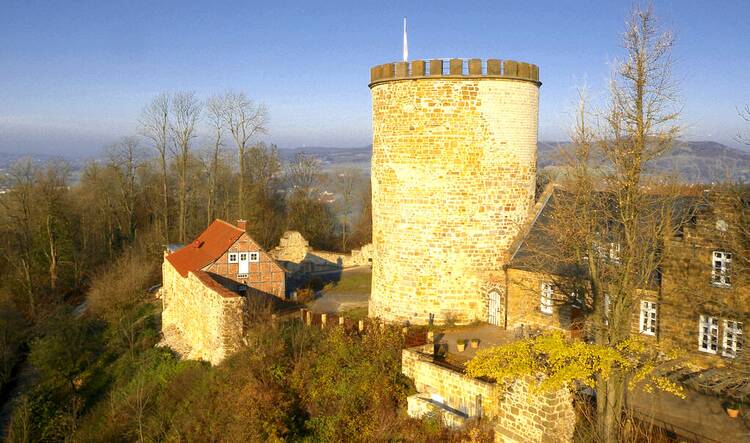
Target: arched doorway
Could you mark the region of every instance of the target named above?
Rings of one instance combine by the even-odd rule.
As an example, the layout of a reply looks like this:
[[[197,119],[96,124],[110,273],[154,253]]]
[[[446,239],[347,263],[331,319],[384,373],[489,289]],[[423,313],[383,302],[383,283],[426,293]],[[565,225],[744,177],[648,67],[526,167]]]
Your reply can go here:
[[[504,321],[503,301],[500,291],[496,289],[491,289],[488,294],[488,323],[498,326],[502,325]]]

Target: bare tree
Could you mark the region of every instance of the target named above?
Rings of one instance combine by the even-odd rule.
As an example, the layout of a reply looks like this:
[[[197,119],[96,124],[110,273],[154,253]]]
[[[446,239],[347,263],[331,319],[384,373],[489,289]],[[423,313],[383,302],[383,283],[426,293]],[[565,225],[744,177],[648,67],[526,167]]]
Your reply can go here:
[[[208,177],[208,183],[206,207],[207,224],[211,223],[215,216],[215,211],[216,191],[219,163],[220,150],[223,145],[222,139],[225,128],[223,114],[224,110],[223,105],[222,98],[218,96],[213,96],[208,99],[206,103],[207,116],[212,134],[212,141],[207,160],[205,163]]]
[[[581,110],[574,138],[576,150],[573,172],[568,178],[573,195],[568,205],[564,205],[560,215],[577,220],[572,232],[558,231],[557,239],[577,264],[583,264],[583,287],[589,287],[593,313],[592,319],[594,344],[614,348],[627,340],[630,334],[632,310],[640,296],[640,291],[651,286],[660,264],[659,246],[664,236],[674,233],[679,222],[675,216],[675,190],[661,182],[658,193],[653,190],[655,183],[649,181],[644,172],[648,162],[669,150],[678,132],[675,89],[671,76],[673,36],[659,31],[652,9],[633,10],[623,38],[625,59],[617,65],[610,87],[610,104],[604,115],[604,124],[598,134],[592,133],[586,122],[585,107]],[[614,371],[608,377],[598,376],[597,381],[597,430],[605,442],[616,441],[628,378],[628,373]],[[592,171],[592,147],[601,161],[601,167]],[[595,192],[596,182],[600,176],[603,192]]]
[[[149,140],[158,152],[161,172],[162,202],[161,212],[164,238],[167,243],[170,239],[169,210],[168,173],[167,163],[168,149],[170,133],[170,118],[171,98],[169,94],[163,93],[155,97],[143,110],[139,125],[141,134]]]
[[[197,124],[202,110],[200,102],[196,98],[194,92],[182,92],[174,94],[172,100],[170,130],[172,138],[173,152],[177,166],[178,182],[178,238],[180,242],[185,243],[187,236],[186,227],[187,219],[188,170],[189,166],[191,142],[196,135]]]
[[[540,233],[526,238],[533,252],[524,267],[546,275],[553,273],[556,303],[581,305],[588,318],[588,337],[592,344],[586,361],[578,360],[579,354],[563,357],[572,359],[569,367],[563,364],[564,359],[557,360],[548,368],[555,374],[550,380],[570,379],[582,382],[596,389],[596,426],[599,439],[608,443],[617,441],[621,429],[627,388],[648,375],[653,384],[679,394],[681,389],[662,376],[675,363],[654,351],[655,347],[642,349],[631,345],[630,335],[633,310],[645,291],[653,289],[662,258],[661,250],[665,237],[674,234],[682,222],[683,215],[679,210],[677,188],[671,180],[648,174],[649,162],[669,150],[678,132],[675,89],[671,76],[671,51],[673,40],[671,34],[659,31],[651,8],[632,11],[623,38],[624,60],[617,63],[610,86],[610,99],[597,124],[591,124],[584,93],[580,97],[571,153],[567,153],[568,164],[561,174],[562,192],[556,192],[549,220],[537,221]],[[480,358],[470,362],[469,371],[476,375],[487,375]],[[616,354],[620,356],[603,364],[605,370],[589,363],[603,356]],[[503,375],[509,369],[500,365],[499,369],[489,368],[489,374]],[[570,342],[558,349],[563,353],[572,346],[584,346]],[[554,342],[555,338],[544,337],[542,342]]]
[[[279,237],[282,223],[281,216],[283,212],[283,205],[276,194],[281,177],[282,167],[277,147],[260,142],[253,145],[247,150],[247,169],[246,173],[247,201],[252,202],[246,210],[248,222],[248,228],[252,235],[266,247],[270,247]]]
[[[349,168],[340,171],[337,175],[340,188],[341,198],[339,204],[340,215],[342,216],[341,227],[341,251],[347,251],[351,235],[351,222],[356,194],[362,179],[360,171],[354,168]]]
[[[246,154],[252,140],[257,135],[266,131],[267,111],[264,105],[257,105],[243,92],[228,91],[221,97],[223,122],[226,128],[230,133],[238,151],[239,168],[238,193],[238,216],[245,217],[245,205],[246,191],[245,187],[246,163]]]
[[[125,226],[123,231],[127,232],[130,239],[134,239],[136,230],[135,215],[136,193],[136,173],[141,164],[141,156],[139,150],[139,140],[135,137],[123,137],[120,142],[110,147],[108,154],[109,158],[109,167],[114,171],[118,186],[118,190],[121,198],[121,205],[125,213]]]

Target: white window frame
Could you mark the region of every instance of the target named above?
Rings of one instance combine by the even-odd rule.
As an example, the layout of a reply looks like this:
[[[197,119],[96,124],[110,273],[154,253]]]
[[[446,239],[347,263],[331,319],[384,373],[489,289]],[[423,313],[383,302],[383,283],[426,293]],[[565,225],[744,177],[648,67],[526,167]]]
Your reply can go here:
[[[253,252],[249,252],[249,257],[248,261],[251,262],[259,262],[260,260],[260,256],[259,252],[255,251]]]
[[[640,333],[645,335],[656,336],[656,328],[658,316],[657,303],[652,301],[642,300],[640,310]]]
[[[730,252],[717,250],[712,252],[711,273],[711,281],[712,285],[720,287],[731,287],[731,278],[730,273],[731,269],[732,255]]]
[[[719,322],[718,318],[701,314],[699,318],[699,332],[698,336],[699,344],[698,349],[702,352],[713,354],[717,354],[719,345],[718,340],[719,339],[718,334]]]
[[[540,289],[540,311],[544,314],[549,315],[553,314],[554,310],[553,300],[554,290],[553,284],[549,282],[542,282]]]
[[[621,244],[617,242],[610,242],[609,245],[609,258],[614,262],[618,264],[620,260]]]
[[[724,319],[723,324],[723,330],[722,345],[723,343],[722,355],[726,357],[734,358],[742,348],[743,342],[743,332],[742,327],[743,323],[737,321]]]
[[[237,263],[238,263],[238,253],[234,252],[232,252],[228,254],[228,263],[232,264]]]

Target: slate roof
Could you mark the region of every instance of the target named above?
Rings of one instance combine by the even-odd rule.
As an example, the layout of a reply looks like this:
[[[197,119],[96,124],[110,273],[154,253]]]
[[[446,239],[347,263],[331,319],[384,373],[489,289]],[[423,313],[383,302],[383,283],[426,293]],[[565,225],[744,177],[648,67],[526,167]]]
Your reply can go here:
[[[509,267],[515,269],[540,272],[557,275],[572,275],[581,271],[573,265],[568,263],[562,263],[554,259],[559,248],[550,232],[552,228],[551,224],[556,222],[554,215],[555,210],[568,199],[573,198],[573,194],[558,187],[553,187],[540,196],[540,206],[530,222],[530,226],[522,233],[515,244],[515,248],[510,258]],[[672,214],[675,223],[695,223],[690,215],[706,207],[702,198],[691,196],[680,196],[674,199],[673,206],[674,210]]]
[[[183,277],[187,277],[189,271],[198,271],[217,260],[220,257],[236,242],[245,231],[233,225],[222,220],[217,219],[191,243],[165,257]]]

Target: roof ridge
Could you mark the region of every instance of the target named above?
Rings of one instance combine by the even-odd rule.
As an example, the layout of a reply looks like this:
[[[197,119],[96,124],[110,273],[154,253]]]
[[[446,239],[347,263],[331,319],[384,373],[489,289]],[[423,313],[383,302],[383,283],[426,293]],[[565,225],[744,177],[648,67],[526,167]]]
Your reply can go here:
[[[239,231],[246,232],[235,225],[219,218],[217,218],[213,221],[216,222],[220,222]]]
[[[529,224],[525,226],[521,233],[520,237],[514,245],[515,247],[513,252],[509,257],[507,263],[510,264],[513,260],[523,245],[538,219],[544,210],[552,196],[557,189],[562,190],[562,187],[554,183],[550,183],[545,188],[538,202],[534,205],[533,212],[529,215],[534,215]]]

